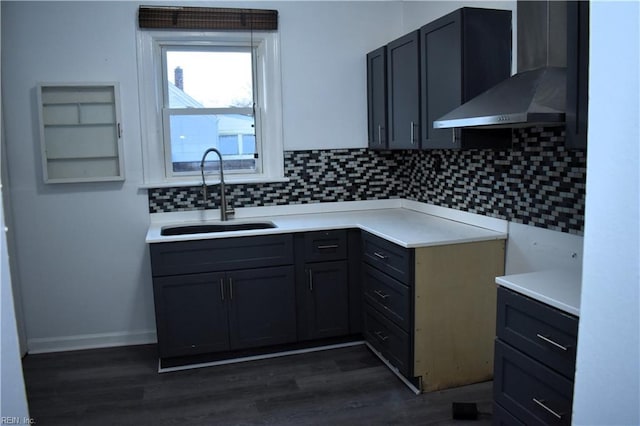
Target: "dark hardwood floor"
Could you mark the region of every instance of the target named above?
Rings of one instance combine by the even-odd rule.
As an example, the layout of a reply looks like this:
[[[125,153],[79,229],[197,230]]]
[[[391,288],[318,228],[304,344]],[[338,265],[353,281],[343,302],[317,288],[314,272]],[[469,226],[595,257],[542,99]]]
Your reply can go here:
[[[491,412],[491,382],[483,383],[420,395],[413,394],[364,346],[360,346],[185,371],[157,374],[156,345],[146,345],[26,356],[23,361],[24,372],[31,417],[40,425],[248,425],[252,424],[291,425],[491,425],[491,415],[481,415],[478,421],[452,420],[451,402],[477,402],[480,412]]]

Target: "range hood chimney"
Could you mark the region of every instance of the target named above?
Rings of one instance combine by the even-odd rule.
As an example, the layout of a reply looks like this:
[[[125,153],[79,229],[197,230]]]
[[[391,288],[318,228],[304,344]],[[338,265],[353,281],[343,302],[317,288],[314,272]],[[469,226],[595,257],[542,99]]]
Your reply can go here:
[[[517,1],[517,39],[518,73],[443,116],[434,122],[434,128],[476,127],[480,128],[527,127],[540,125],[549,126],[564,124],[565,118],[566,88],[567,38],[566,1]]]

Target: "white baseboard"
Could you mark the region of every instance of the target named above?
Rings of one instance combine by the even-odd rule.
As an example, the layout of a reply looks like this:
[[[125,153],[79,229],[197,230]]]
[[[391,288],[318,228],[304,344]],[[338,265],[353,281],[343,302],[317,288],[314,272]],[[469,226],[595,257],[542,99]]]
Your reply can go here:
[[[377,350],[373,346],[367,342],[365,342],[365,345],[386,365],[392,373],[394,373],[414,394],[418,395],[422,393],[421,389],[419,389],[414,385],[406,378],[399,372],[398,368],[393,365]]]
[[[302,354],[327,350],[343,348],[366,344],[361,340],[356,341],[308,348],[293,350],[287,350],[279,352],[256,355],[222,360],[195,364],[190,364],[182,366],[170,367],[162,368],[160,360],[158,362],[158,373],[162,373],[180,371],[238,363],[259,360],[281,357],[292,355]]]
[[[143,331],[104,333],[46,338],[33,338],[27,340],[28,354],[35,354],[68,351],[123,346],[157,343],[157,339],[155,330],[141,330]]]

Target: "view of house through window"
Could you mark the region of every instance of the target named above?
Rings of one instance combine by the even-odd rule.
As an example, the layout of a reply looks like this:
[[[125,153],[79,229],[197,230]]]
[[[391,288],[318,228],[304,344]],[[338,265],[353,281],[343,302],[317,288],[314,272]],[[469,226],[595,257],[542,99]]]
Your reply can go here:
[[[217,148],[223,155],[225,172],[255,172],[260,170],[260,159],[256,137],[256,123],[254,111],[254,93],[252,55],[250,47],[209,46],[205,47],[164,46],[163,53],[165,82],[164,93],[164,135],[168,170],[173,175],[186,175],[200,173],[200,163],[203,153],[210,147]],[[206,170],[217,170],[219,166],[217,156],[211,154],[204,165]]]

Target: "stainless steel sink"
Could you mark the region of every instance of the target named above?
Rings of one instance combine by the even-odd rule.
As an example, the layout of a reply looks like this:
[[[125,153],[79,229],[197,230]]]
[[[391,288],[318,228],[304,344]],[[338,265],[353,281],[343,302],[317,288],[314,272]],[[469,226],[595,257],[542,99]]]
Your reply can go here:
[[[169,236],[204,233],[214,233],[236,231],[265,229],[274,228],[277,226],[271,222],[246,222],[244,223],[222,223],[208,224],[186,225],[174,226],[163,228],[161,230],[161,236]]]

